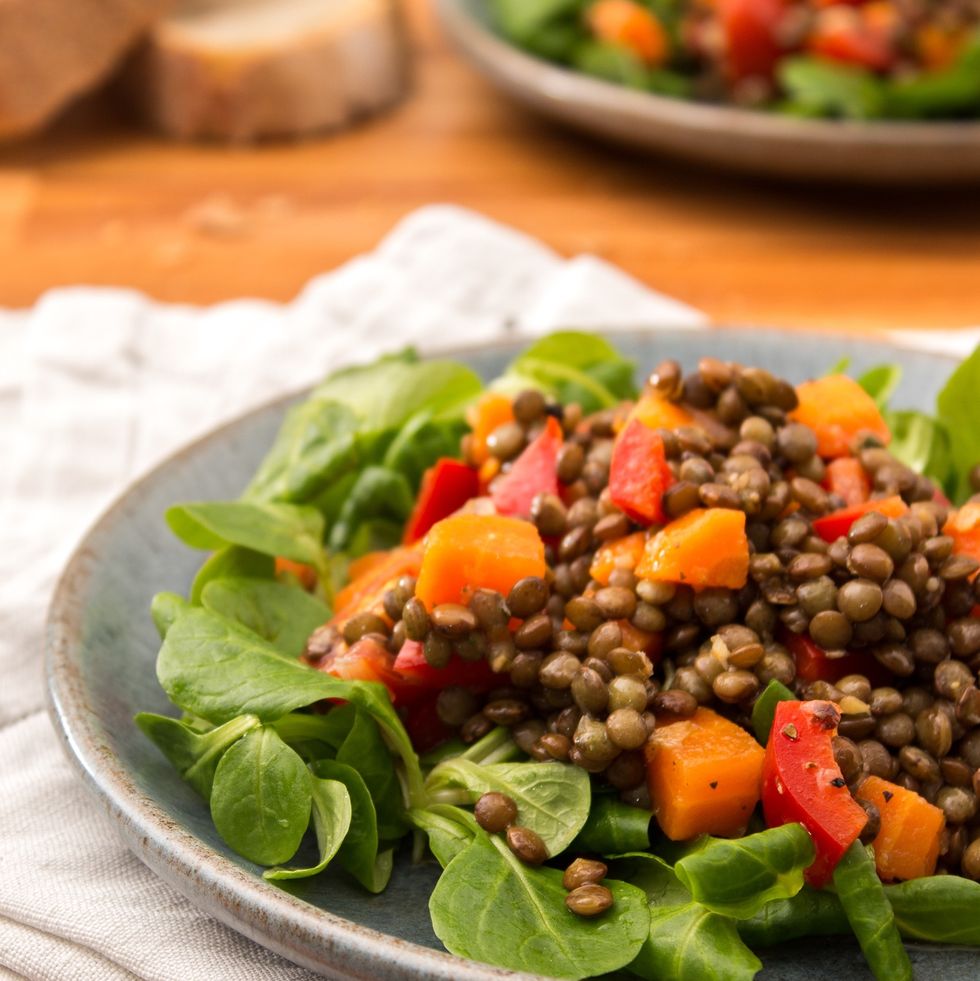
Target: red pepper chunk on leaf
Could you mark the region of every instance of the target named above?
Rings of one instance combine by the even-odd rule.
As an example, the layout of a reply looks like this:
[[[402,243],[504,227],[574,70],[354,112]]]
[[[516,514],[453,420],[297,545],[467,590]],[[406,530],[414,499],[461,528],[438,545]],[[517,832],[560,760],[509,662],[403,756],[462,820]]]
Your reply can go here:
[[[403,544],[409,545],[421,539],[434,524],[456,512],[468,501],[479,494],[479,477],[476,470],[457,460],[449,458],[440,458],[434,465],[425,471],[415,506],[405,526]]]
[[[662,504],[664,493],[674,481],[667,462],[663,441],[661,435],[634,418],[627,426],[617,440],[610,463],[609,488],[611,501],[633,520],[642,525],[663,524],[666,520]]]
[[[832,739],[836,735],[840,714],[835,705],[825,701],[782,701],[777,704],[763,767],[762,802],[767,827],[775,827],[794,822],[802,824],[813,840],[816,851],[815,861],[806,871],[807,882],[818,889],[829,881],[837,864],[865,827],[867,816],[851,795],[834,757]]]
[[[509,471],[494,482],[491,491],[491,496],[498,513],[502,515],[526,518],[530,516],[532,500],[540,493],[558,494],[557,462],[563,439],[561,427],[555,417],[548,417],[546,427],[524,450],[513,463]]]

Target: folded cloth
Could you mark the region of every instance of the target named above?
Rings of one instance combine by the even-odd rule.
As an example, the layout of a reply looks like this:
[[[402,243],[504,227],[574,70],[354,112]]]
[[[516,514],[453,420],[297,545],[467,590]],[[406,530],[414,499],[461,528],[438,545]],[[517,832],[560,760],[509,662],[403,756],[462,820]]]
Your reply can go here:
[[[346,360],[363,359],[409,344],[431,349],[434,342],[468,344],[516,333],[535,334],[562,325],[589,327],[656,325],[691,328],[707,325],[703,314],[648,289],[601,260],[585,256],[565,261],[536,241],[458,208],[434,205],[408,216],[373,252],[311,282],[291,305],[242,300],[204,309],[161,305],[130,291],[82,288],[52,291],[31,312],[0,313],[0,507],[3,541],[0,560],[0,821],[5,843],[0,861],[0,978],[60,979],[306,979],[313,976],[200,913],[131,855],[64,759],[43,708],[41,658],[44,615],[56,575],[87,526],[124,486],[176,447],[250,407],[313,382]]]

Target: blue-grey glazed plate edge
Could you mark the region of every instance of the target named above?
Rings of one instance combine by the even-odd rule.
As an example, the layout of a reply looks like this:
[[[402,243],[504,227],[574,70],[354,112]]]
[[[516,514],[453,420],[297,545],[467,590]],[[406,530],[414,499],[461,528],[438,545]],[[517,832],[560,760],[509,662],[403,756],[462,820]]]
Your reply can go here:
[[[207,809],[180,782],[130,721],[139,709],[165,710],[152,667],[156,640],[145,606],[113,605],[113,591],[124,593],[133,580],[143,577],[153,589],[186,588],[198,557],[167,537],[157,496],[175,482],[185,489],[184,498],[235,494],[268,444],[286,407],[302,393],[259,407],[185,447],[128,488],[95,523],[72,555],[56,587],[47,621],[46,669],[50,715],[69,759],[138,857],[195,905],[255,941],[327,977],[392,981],[488,981],[531,977],[456,958],[435,947],[423,902],[414,911],[418,923],[406,932],[421,944],[324,909],[269,883],[208,836]],[[833,335],[718,329],[707,331],[616,331],[609,336],[644,369],[663,357],[679,355],[686,363],[704,353],[782,368],[795,359],[798,377],[820,373],[843,354],[851,355],[858,369],[885,360],[898,360],[929,379],[907,378],[896,404],[924,407],[956,362],[938,355],[913,354],[884,343]],[[798,944],[767,953],[765,977],[805,980],[830,968],[861,972],[861,957],[852,945],[845,945],[828,965],[826,949]],[[500,343],[424,353],[457,357],[493,374],[527,339],[515,339]],[[970,977],[968,963],[958,964],[958,951],[914,950],[913,958],[950,979]],[[407,891],[397,893],[417,907],[432,874],[408,870],[400,861]],[[238,476],[218,478],[230,486],[204,486],[215,479],[214,460],[247,457]],[[348,890],[341,900],[376,922],[374,911]],[[385,912],[402,932],[413,911],[396,908]],[[112,651],[119,660],[109,668],[94,652]]]
[[[980,181],[980,121],[846,121],[795,118],[779,114],[697,102],[633,90],[565,68],[530,55],[501,38],[490,28],[486,0],[436,0],[436,8],[442,27],[462,55],[492,83],[513,98],[565,124],[620,143],[730,169],[773,176],[847,183],[884,184],[920,183],[937,180],[967,182]]]

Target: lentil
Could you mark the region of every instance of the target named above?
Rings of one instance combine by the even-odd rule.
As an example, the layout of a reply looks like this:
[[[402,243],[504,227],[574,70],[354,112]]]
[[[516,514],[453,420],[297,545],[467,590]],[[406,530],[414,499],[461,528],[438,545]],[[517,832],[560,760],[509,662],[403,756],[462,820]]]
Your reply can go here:
[[[517,807],[513,799],[503,793],[495,792],[488,792],[480,796],[476,802],[474,809],[474,816],[481,829],[491,833],[501,833],[517,820]]]
[[[600,915],[612,907],[614,900],[612,892],[604,886],[593,883],[589,883],[579,886],[568,893],[565,902],[568,909],[576,915],[584,917],[592,917]]]
[[[531,829],[518,825],[513,824],[506,828],[506,841],[508,846],[517,857],[527,864],[534,865],[541,865],[548,857],[548,851],[543,841],[538,834]]]

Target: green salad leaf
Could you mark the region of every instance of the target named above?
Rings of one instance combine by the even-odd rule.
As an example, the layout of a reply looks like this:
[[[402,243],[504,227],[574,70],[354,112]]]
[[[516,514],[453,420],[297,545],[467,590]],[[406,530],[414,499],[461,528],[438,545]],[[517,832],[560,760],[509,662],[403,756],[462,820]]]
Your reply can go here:
[[[456,806],[445,804],[430,804],[425,808],[411,809],[408,813],[409,822],[427,835],[429,847],[439,863],[444,868],[462,851],[469,845],[480,832],[475,820],[470,813]]]
[[[980,459],[980,414],[977,410],[977,397],[980,390],[980,345],[970,356],[961,362],[937,397],[937,418],[949,436],[948,450],[954,478],[950,485],[953,499],[958,502],[964,501],[972,492],[969,479],[970,470]],[[980,80],[980,65],[977,70]]]
[[[895,885],[885,886],[884,891],[893,912],[896,925],[904,938],[940,943],[980,946],[980,883],[955,875],[938,875],[911,880]]]
[[[590,807],[590,781],[587,773],[579,767],[556,762],[542,763],[523,762],[482,765],[463,758],[452,758],[438,765],[426,779],[426,790],[432,800],[448,803],[474,803],[484,793],[495,791],[508,795],[517,806],[519,824],[532,829],[541,837],[553,857],[569,846],[586,822]],[[462,794],[454,795],[453,790],[459,790]]]
[[[211,816],[222,839],[240,855],[258,864],[272,866],[285,862],[294,855],[309,824],[312,804],[311,776],[301,758],[283,742],[274,729],[264,725],[250,730],[224,753],[215,770],[210,799]]]
[[[753,730],[759,743],[763,746],[767,745],[772,726],[777,704],[781,701],[794,701],[797,697],[795,693],[776,679],[772,679],[753,704],[751,718]]]
[[[350,828],[352,817],[352,808],[350,796],[346,786],[343,782],[312,777],[311,781],[313,822],[319,851],[319,860],[315,865],[303,868],[286,868],[278,867],[266,870],[263,877],[269,880],[288,880],[312,877],[325,870],[341,846]]]
[[[894,364],[883,364],[871,368],[858,379],[858,383],[875,401],[879,408],[887,407],[889,401],[900,383],[903,373],[901,366]]]
[[[229,545],[241,546],[268,556],[280,556],[319,567],[324,564],[323,547],[323,518],[315,509],[282,503],[238,501],[219,502],[211,501],[174,505],[166,511],[166,520],[172,531],[184,542],[194,548],[209,550],[221,549]]]
[[[341,782],[347,789],[351,806],[350,828],[338,850],[337,857],[344,869],[371,893],[379,893],[384,890],[390,877],[393,865],[393,849],[379,850],[377,816],[371,796],[365,781],[354,767],[329,759],[322,759],[314,762],[310,768],[314,778]]]
[[[912,978],[912,967],[902,943],[893,912],[876,871],[873,855],[861,842],[855,842],[847,851],[834,870],[833,883],[851,928],[856,936],[870,968],[878,981],[904,981]]]
[[[817,890],[806,885],[793,896],[768,902],[755,916],[738,922],[738,931],[743,940],[753,947],[766,947],[808,936],[828,936],[850,934],[850,927],[837,895],[829,890]]]
[[[980,107],[980,31],[977,32],[952,64],[940,70],[920,73],[912,77],[893,81],[887,88],[885,109],[889,116],[916,119],[976,115]]]
[[[561,20],[577,14],[584,6],[582,0],[491,0],[491,10],[494,18],[504,34],[521,44],[532,43],[540,33]]]
[[[544,974],[550,977],[578,979],[615,970],[631,963],[649,934],[650,918],[645,897],[639,889],[622,882],[605,880],[615,899],[612,909],[590,920],[573,914],[565,906],[566,893],[561,870],[527,865],[514,855],[500,837],[481,832],[449,862],[430,897],[429,908],[435,933],[451,953],[510,969]]]
[[[609,795],[594,795],[587,820],[572,844],[572,850],[608,855],[645,850],[650,844],[649,830],[651,817],[649,810],[628,805]]]
[[[273,579],[275,575],[275,556],[239,546],[232,545],[219,549],[207,558],[199,569],[193,581],[190,592],[190,602],[194,605],[201,605],[203,590],[212,580],[224,578]]]
[[[886,96],[881,81],[872,73],[864,69],[807,56],[783,58],[777,69],[778,79],[789,100],[788,108],[805,115],[826,116],[863,120],[880,116],[884,110]]]
[[[814,861],[815,853],[812,838],[800,824],[792,823],[735,839],[709,839],[704,847],[678,861],[674,868],[675,874],[694,899],[713,912],[740,919],[748,919],[755,915],[770,901],[790,897],[798,893],[804,884],[803,872]]]
[[[300,587],[269,580],[230,577],[211,580],[203,589],[201,599],[204,607],[242,625],[273,645],[286,657],[298,658],[303,651],[310,634],[330,618],[330,608]]]
[[[224,753],[247,733],[261,724],[255,715],[242,715],[205,732],[199,732],[186,722],[152,713],[143,712],[136,715],[135,722],[163,753],[184,780],[206,800],[210,798],[216,768]]]
[[[181,595],[166,591],[155,594],[151,603],[151,617],[161,639],[165,636],[167,631],[182,614],[192,607]]]
[[[648,981],[750,981],[763,965],[740,938],[734,920],[712,912],[693,899],[668,863],[653,855],[639,853],[620,857],[612,864],[613,872],[643,891],[649,904],[651,920],[648,935],[637,956],[628,966],[629,972]]]
[[[565,331],[551,334],[533,343],[512,361],[503,376],[493,384],[493,388],[512,394],[526,388],[538,388],[563,403],[578,402],[586,413],[615,406],[618,402],[635,396],[634,364],[621,356],[609,342],[599,336],[573,331]]]

